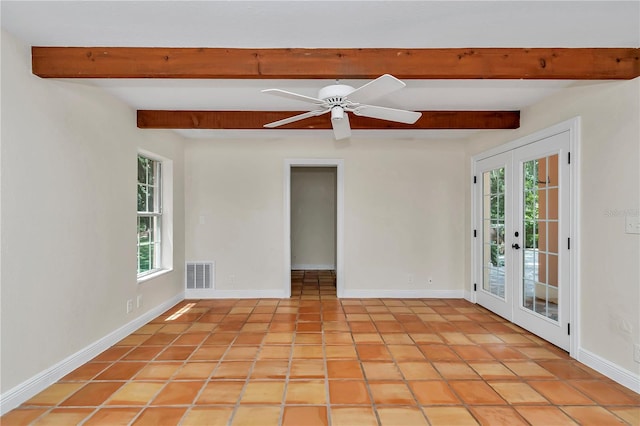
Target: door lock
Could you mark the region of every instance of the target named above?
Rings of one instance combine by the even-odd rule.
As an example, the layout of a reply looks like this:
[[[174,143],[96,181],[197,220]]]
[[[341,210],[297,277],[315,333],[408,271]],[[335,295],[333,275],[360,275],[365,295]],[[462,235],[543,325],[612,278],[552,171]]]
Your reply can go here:
[[[512,243],[512,248],[516,249],[516,250],[520,249],[520,247],[518,243],[514,243],[513,245]]]

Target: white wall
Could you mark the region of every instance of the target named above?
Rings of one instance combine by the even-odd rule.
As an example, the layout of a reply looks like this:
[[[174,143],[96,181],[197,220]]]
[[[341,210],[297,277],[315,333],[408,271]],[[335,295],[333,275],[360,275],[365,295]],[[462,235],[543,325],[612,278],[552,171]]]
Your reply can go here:
[[[2,119],[1,190],[2,208],[1,371],[1,391],[6,392],[131,321],[142,314],[179,294],[183,289],[183,156],[182,139],[173,133],[164,131],[143,131],[136,128],[135,111],[97,88],[70,82],[40,79],[32,75],[30,69],[30,50],[8,33],[2,32]],[[140,147],[174,160],[175,187],[174,200],[175,223],[174,234],[175,271],[140,285],[136,281],[136,154]],[[137,294],[143,294],[143,306],[126,315],[126,299],[136,299]]]
[[[335,269],[336,251],[336,168],[324,167],[292,167],[291,172],[291,259],[292,269]]]
[[[637,215],[640,208],[640,78],[631,81],[591,83],[576,85],[522,111],[521,128],[511,132],[491,132],[468,140],[467,166],[471,156],[487,149],[532,133],[576,116],[581,116],[582,123],[579,168],[581,174],[579,213],[581,220],[579,234],[580,243],[579,276],[581,322],[571,330],[578,330],[582,348],[636,375],[640,374],[640,364],[633,361],[633,343],[640,344],[640,236],[624,233],[624,212]],[[470,219],[469,184],[467,187],[466,224],[469,229]],[[468,259],[471,241],[468,236],[466,241]],[[470,270],[465,281],[470,283]],[[468,228],[466,235],[472,235]]]
[[[345,290],[373,290],[410,291],[445,290],[462,291],[464,272],[461,248],[464,243],[465,169],[463,144],[454,141],[364,140],[355,138],[347,142],[337,142],[325,131],[324,136],[304,139],[250,140],[192,140],[187,143],[185,151],[186,189],[186,259],[216,261],[216,288],[222,290],[282,290],[284,279],[284,185],[283,166],[285,158],[344,158],[344,187],[345,229],[344,234]],[[413,274],[413,282],[408,282],[408,274]],[[428,285],[428,277],[433,277],[433,283]]]

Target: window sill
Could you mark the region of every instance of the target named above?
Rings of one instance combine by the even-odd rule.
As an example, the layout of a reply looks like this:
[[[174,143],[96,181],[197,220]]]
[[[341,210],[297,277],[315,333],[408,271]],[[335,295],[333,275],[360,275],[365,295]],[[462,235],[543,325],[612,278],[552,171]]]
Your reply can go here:
[[[156,278],[171,272],[174,270],[171,268],[169,269],[161,269],[137,278],[137,283],[140,284]]]

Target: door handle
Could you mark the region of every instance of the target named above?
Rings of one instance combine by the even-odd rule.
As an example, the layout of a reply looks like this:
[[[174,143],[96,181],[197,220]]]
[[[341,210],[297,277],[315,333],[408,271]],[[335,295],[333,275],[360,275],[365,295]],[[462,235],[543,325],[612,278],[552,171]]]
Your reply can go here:
[[[516,250],[520,249],[520,247],[518,243],[514,243],[513,245],[512,243],[512,248],[516,249]]]

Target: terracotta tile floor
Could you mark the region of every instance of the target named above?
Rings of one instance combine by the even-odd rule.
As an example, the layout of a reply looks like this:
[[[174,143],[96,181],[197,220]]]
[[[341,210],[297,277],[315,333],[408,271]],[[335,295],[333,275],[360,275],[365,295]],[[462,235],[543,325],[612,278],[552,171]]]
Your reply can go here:
[[[2,418],[1,424],[112,425],[320,425],[503,425],[640,424],[640,396],[569,358],[566,353],[477,306],[463,300],[409,299],[337,299],[332,272],[294,271],[291,300],[185,300]]]

